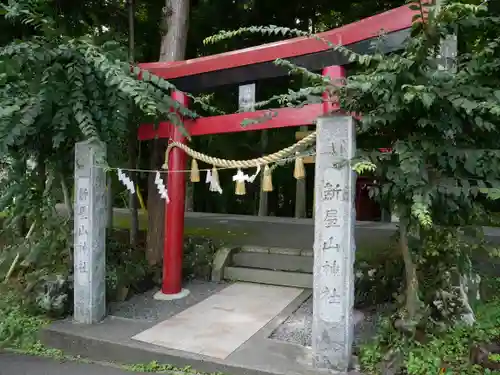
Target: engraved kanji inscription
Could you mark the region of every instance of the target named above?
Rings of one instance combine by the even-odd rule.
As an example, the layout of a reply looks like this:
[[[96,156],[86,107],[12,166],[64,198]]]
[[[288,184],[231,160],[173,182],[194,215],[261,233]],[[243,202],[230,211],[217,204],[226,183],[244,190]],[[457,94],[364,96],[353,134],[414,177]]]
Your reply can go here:
[[[79,226],[78,229],[77,235],[80,236],[84,236],[88,234],[88,231],[86,225],[83,225],[83,224]]]
[[[77,267],[78,272],[84,273],[88,273],[89,269],[88,268],[88,262],[82,260],[78,262]]]
[[[337,289],[338,288],[331,288],[331,289],[325,286],[324,286],[320,292],[320,296],[321,298],[326,300],[328,304],[340,304],[341,302],[341,296]]]
[[[336,260],[332,260],[334,261],[325,261],[322,267],[323,272],[327,275],[337,276],[341,274],[341,268],[339,264]]]
[[[327,241],[323,241],[323,245],[322,247],[323,251],[331,251],[333,250],[337,252],[340,250],[340,246],[338,242],[336,242],[333,236],[330,236]]]
[[[79,188],[78,193],[78,197],[79,201],[83,202],[87,202],[89,195],[89,189],[86,187],[81,187],[83,188]]]
[[[88,217],[88,206],[84,205],[81,205],[77,207],[77,215],[80,216],[81,219],[87,219]]]
[[[332,155],[335,156],[344,156],[348,154],[347,140],[343,139],[341,140],[332,142],[331,146],[332,150]]]
[[[323,200],[326,201],[337,200],[341,198],[342,196],[342,189],[339,184],[335,184],[335,185],[327,181],[324,185],[323,196]]]
[[[89,249],[87,241],[82,241],[78,243],[78,247],[81,252],[86,253],[90,250]]]
[[[327,209],[325,212],[324,219],[325,227],[327,228],[338,227],[339,225],[338,209]]]

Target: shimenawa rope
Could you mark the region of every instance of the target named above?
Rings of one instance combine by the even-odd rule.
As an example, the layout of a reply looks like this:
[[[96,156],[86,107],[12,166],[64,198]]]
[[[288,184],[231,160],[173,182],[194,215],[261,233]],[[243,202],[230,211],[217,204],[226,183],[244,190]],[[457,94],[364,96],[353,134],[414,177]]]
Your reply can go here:
[[[269,155],[249,160],[231,160],[212,157],[194,150],[182,143],[174,141],[169,144],[165,153],[165,162],[162,168],[168,171],[168,166],[169,154],[172,149],[176,147],[181,149],[188,155],[194,159],[202,161],[215,167],[224,168],[249,168],[268,165],[279,161],[294,154],[299,149],[315,142],[316,138],[316,132],[313,132],[303,139],[288,147]]]

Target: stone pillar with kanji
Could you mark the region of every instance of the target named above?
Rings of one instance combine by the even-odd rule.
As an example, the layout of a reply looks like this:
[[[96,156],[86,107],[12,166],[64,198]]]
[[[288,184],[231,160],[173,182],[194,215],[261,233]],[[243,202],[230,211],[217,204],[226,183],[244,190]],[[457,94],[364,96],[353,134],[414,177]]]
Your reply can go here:
[[[314,250],[313,307],[313,324],[312,341],[314,367],[346,372],[350,365],[352,353],[354,320],[353,312],[354,294],[354,276],[355,242],[354,235],[356,215],[354,201],[355,197],[356,177],[350,166],[350,159],[354,156],[356,148],[354,119],[350,116],[340,115],[320,117],[317,122],[317,133],[315,179],[315,192],[316,196],[314,221],[315,227]]]
[[[77,323],[92,324],[100,321],[106,316],[106,294],[105,281],[106,265],[105,258],[106,196],[105,192],[106,186],[106,177],[103,165],[106,152],[105,145],[99,142],[78,142],[75,147],[75,190],[74,213],[74,319]]]

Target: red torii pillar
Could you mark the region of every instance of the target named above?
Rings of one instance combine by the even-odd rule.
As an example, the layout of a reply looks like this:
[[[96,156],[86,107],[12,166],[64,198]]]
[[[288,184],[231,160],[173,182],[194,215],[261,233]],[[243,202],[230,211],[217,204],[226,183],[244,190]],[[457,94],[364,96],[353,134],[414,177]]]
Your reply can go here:
[[[325,67],[322,72],[323,76],[328,76],[332,81],[337,80],[346,79],[346,71],[344,67],[339,65],[333,66]],[[338,101],[334,98],[330,98],[328,92],[323,93],[323,113],[326,114],[340,109],[340,105]]]
[[[170,202],[165,201],[165,209],[163,259],[163,275],[161,291],[156,294],[155,298],[160,299],[176,299],[186,297],[190,292],[186,289],[182,289],[182,272],[183,250],[184,221],[185,207],[185,196],[186,188],[184,171],[186,168],[187,157],[184,151],[175,147],[169,152],[167,183],[167,188]],[[185,142],[185,138],[178,127],[170,124],[170,141],[181,142]],[[179,91],[174,91],[171,96],[184,107],[188,107],[188,99],[187,95]]]

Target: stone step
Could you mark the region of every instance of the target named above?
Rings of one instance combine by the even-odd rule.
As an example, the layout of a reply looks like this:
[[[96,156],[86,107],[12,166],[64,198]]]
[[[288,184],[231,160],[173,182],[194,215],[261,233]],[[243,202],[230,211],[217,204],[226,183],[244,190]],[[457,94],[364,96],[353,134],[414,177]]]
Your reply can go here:
[[[288,248],[274,247],[252,246],[241,246],[240,252],[251,253],[271,254],[299,256],[312,257],[313,253],[312,249],[302,249]]]
[[[282,271],[277,271],[265,269],[259,269],[243,267],[234,267],[226,267],[224,271],[224,277],[226,280],[237,281],[241,281],[275,285],[305,288],[312,288],[313,277],[311,273],[290,272]]]
[[[313,267],[313,256],[285,255],[270,253],[249,252],[241,251],[233,254],[231,264],[237,267],[243,267],[257,269],[262,269],[282,271],[306,273],[312,273]]]

